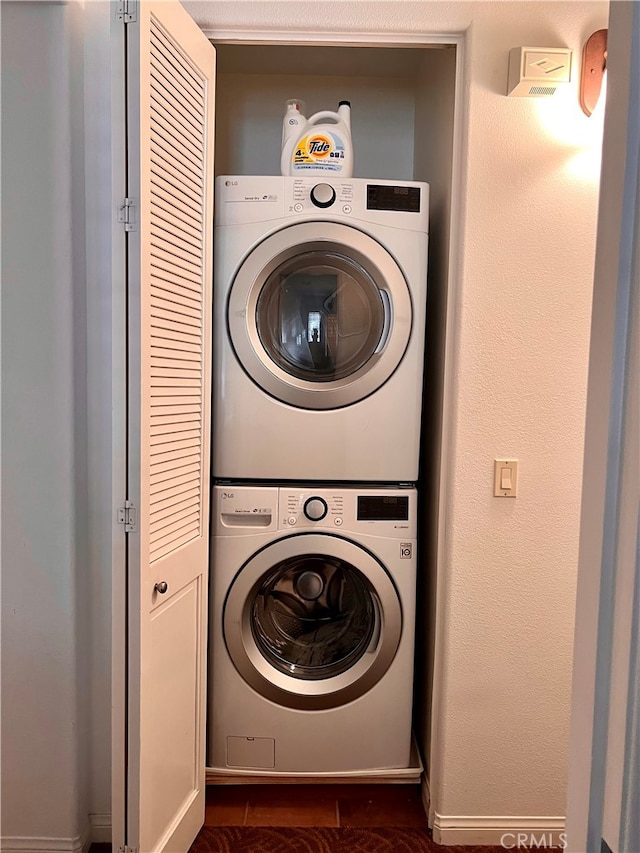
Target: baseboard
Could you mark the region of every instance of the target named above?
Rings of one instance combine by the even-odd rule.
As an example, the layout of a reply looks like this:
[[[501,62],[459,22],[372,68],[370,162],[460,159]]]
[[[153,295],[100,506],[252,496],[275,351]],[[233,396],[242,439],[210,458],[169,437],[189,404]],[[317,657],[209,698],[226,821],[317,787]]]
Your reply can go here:
[[[88,824],[81,835],[73,837],[25,837],[19,836],[15,837],[7,836],[0,838],[0,850],[4,853],[87,853],[91,843],[91,836]]]
[[[566,847],[565,825],[565,816],[445,816],[432,811],[432,821],[433,839],[439,845],[474,845],[501,846],[508,850],[517,850],[525,847],[546,848],[556,846],[562,848]]]
[[[89,817],[91,836],[91,843],[111,843],[112,839],[112,818],[111,814],[101,814],[91,813]]]

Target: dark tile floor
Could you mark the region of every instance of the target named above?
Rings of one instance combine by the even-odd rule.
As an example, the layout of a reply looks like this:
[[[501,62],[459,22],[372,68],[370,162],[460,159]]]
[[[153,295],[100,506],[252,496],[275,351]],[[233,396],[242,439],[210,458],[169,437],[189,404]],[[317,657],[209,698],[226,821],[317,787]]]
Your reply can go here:
[[[205,825],[212,826],[292,826],[370,827],[383,826],[426,827],[426,818],[420,795],[420,787],[415,785],[268,785],[208,786]]]
[[[290,827],[385,827],[426,828],[427,822],[418,785],[368,785],[364,784],[330,785],[211,785],[207,786],[205,826]],[[89,853],[110,853],[111,845],[93,844]]]

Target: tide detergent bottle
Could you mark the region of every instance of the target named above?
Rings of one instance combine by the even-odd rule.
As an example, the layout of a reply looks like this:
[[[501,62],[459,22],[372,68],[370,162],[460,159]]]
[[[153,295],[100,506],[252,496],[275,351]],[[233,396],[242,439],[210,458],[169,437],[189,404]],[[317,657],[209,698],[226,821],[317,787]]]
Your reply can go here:
[[[293,99],[286,102],[286,111],[283,124],[281,171],[283,176],[310,175],[333,175],[347,178],[353,175],[353,150],[351,136],[350,117],[351,109],[349,101],[340,101],[337,112],[319,111],[306,120],[302,112],[304,107],[301,101]]]

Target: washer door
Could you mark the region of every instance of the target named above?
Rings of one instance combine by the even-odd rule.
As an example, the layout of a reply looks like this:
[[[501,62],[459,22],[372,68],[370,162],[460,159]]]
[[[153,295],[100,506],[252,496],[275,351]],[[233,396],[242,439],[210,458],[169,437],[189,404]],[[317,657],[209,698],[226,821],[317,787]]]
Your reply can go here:
[[[401,605],[394,584],[381,563],[363,548],[348,540],[328,534],[298,534],[277,541],[255,554],[241,569],[230,588],[224,608],[224,635],[230,656],[239,673],[260,694],[279,704],[298,709],[325,709],[343,705],[363,694],[382,678],[395,656],[400,640],[402,625]]]
[[[328,222],[306,222],[293,225],[272,234],[254,248],[241,265],[232,284],[228,306],[228,326],[232,345],[247,374],[267,393],[288,404],[305,409],[329,409],[347,406],[373,393],[392,375],[404,355],[411,331],[412,311],[409,289],[397,262],[376,240],[351,226]]]

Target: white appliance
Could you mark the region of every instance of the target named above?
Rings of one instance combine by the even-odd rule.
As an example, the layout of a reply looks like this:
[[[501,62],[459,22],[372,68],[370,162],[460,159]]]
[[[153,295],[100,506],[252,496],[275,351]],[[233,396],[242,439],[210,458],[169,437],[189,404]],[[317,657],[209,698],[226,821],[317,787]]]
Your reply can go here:
[[[213,471],[215,478],[248,479],[401,482],[417,481],[418,471],[425,327],[429,189],[426,183],[352,179],[224,176],[217,179],[215,213]]]
[[[286,487],[219,485],[213,487],[210,631],[208,762],[211,769],[227,774],[272,775],[367,774],[410,767],[416,564],[416,490],[409,488]]]

